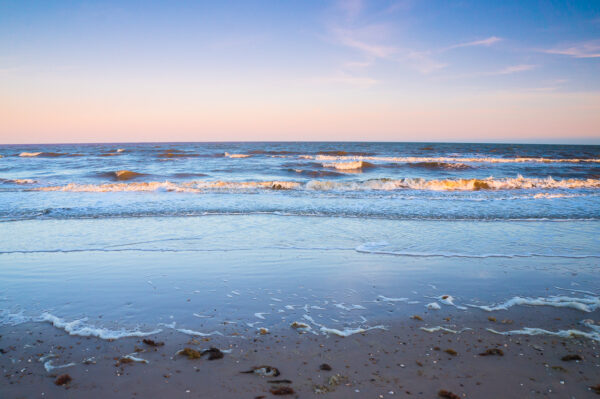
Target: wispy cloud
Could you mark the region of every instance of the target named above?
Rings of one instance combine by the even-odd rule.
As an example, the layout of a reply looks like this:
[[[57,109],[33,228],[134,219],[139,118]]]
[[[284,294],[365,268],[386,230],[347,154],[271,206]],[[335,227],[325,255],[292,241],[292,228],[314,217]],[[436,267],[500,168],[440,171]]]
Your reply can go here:
[[[492,36],[485,39],[462,43],[456,44],[448,47],[445,49],[453,49],[465,47],[482,46],[488,47],[498,42],[502,41],[502,39],[498,37],[494,36]]]
[[[491,75],[504,75],[522,72],[531,70],[537,67],[536,65],[526,64],[518,64],[520,65],[515,65],[506,67],[498,71],[489,73]]]
[[[542,50],[542,52],[549,54],[565,55],[570,56],[576,58],[600,58],[600,40],[593,40],[575,44],[567,47],[558,47],[551,49]]]
[[[336,28],[332,29],[335,39],[339,44],[359,50],[368,56],[379,58],[388,58],[398,50],[394,47],[389,45],[382,44],[376,36],[380,36],[377,31],[381,30],[381,26],[367,26],[360,29],[346,29]]]
[[[429,74],[435,71],[445,68],[447,64],[438,61],[433,58],[430,54],[430,52],[409,51],[405,56],[406,59],[411,66],[418,71],[423,74]]]

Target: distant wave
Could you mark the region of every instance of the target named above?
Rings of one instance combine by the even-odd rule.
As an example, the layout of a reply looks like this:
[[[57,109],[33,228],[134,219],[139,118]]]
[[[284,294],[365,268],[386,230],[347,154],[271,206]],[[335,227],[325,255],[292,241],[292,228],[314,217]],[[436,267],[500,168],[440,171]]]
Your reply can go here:
[[[391,157],[369,156],[343,156],[321,155],[314,156],[308,155],[302,155],[301,158],[306,159],[314,159],[320,161],[376,161],[406,163],[463,163],[554,163],[600,163],[600,158],[572,158],[568,159],[556,158],[544,158],[528,157],[506,158],[480,157]]]
[[[249,154],[233,154],[226,152],[224,154],[225,157],[232,158],[246,158],[252,156]]]
[[[52,157],[71,156],[78,156],[81,154],[56,153],[58,152],[21,152],[18,157]]]
[[[349,162],[324,163],[323,162],[323,167],[335,168],[335,169],[347,171],[345,170],[356,170],[366,168],[370,168],[375,166],[374,164],[364,161],[351,161]]]
[[[286,170],[293,173],[313,178],[326,177],[335,177],[344,176],[344,174],[339,172],[324,170],[315,170],[296,168],[290,168]]]
[[[136,177],[143,176],[144,174],[131,171],[127,170],[120,170],[112,173],[114,174],[114,175],[117,180],[129,180]]]
[[[466,164],[458,162],[457,163],[441,162],[417,162],[415,163],[407,163],[410,167],[430,169],[467,169],[471,167]]]
[[[411,189],[415,190],[438,191],[467,191],[490,190],[557,189],[600,188],[600,179],[570,179],[556,180],[550,177],[544,179],[534,178],[525,178],[520,176],[516,178],[457,179],[429,180],[418,178],[392,179],[375,179],[360,181],[335,181],[313,180],[306,183],[294,181],[254,181],[246,182],[224,181],[156,182],[142,182],[103,184],[83,184],[73,183],[61,186],[38,187],[32,190],[45,191],[102,192],[142,191],[201,192],[205,190],[218,189],[238,190],[259,189],[291,190],[342,191],[359,191],[378,190],[387,191]]]
[[[30,179],[6,179],[0,178],[0,183],[9,184],[21,184],[19,185],[28,184],[33,184],[37,182],[36,180]]]
[[[98,175],[101,177],[109,178],[120,181],[124,181],[132,179],[137,177],[144,176],[145,174],[132,171],[128,170],[117,170],[119,171],[109,172],[103,172]]]
[[[183,152],[179,150],[166,150],[164,151],[159,153],[158,156],[160,158],[193,158],[198,157],[201,155],[195,153],[191,153]]]

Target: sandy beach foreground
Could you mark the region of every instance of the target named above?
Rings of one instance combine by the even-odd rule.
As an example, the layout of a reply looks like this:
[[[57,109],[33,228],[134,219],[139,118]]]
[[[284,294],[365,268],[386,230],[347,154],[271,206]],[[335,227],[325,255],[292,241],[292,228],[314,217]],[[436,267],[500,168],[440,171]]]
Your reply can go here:
[[[71,336],[47,323],[27,323],[5,331],[0,339],[2,376],[2,398],[251,398],[287,397],[372,398],[412,397],[417,398],[525,398],[540,397],[577,398],[596,397],[600,392],[600,347],[598,342],[590,338],[549,336],[501,335],[489,331],[517,330],[534,324],[552,331],[581,328],[581,313],[572,309],[551,309],[530,307],[498,313],[433,311],[388,323],[385,330],[372,330],[346,337],[300,333],[294,328],[262,334],[254,329],[228,333],[225,327],[223,336],[193,337],[173,331],[147,337],[104,340],[94,337]],[[273,367],[254,373],[241,373],[259,366]],[[429,332],[424,329],[443,325],[447,330]],[[210,347],[220,350],[203,354]],[[185,353],[177,353],[186,348],[193,349]]]

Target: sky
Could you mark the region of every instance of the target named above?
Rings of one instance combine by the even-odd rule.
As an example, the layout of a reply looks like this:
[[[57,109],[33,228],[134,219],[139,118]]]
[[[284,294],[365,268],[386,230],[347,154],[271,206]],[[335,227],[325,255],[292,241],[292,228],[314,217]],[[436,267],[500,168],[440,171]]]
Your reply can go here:
[[[121,142],[153,141],[395,141],[600,143],[600,1],[487,0],[443,1],[411,0],[367,1],[59,1],[0,0],[0,143]]]

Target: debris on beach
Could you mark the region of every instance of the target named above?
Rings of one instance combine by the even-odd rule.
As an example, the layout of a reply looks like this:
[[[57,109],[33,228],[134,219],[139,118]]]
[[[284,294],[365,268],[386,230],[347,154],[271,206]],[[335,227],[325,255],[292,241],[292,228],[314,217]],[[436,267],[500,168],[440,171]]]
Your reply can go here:
[[[282,379],[278,380],[269,380],[268,383],[275,384],[291,384],[292,382],[291,380],[287,379]]]
[[[260,335],[266,335],[270,333],[268,329],[263,327],[259,328],[259,331]]]
[[[598,385],[592,386],[589,388],[597,394],[600,395],[600,384],[596,384]]]
[[[492,356],[496,355],[499,356],[503,356],[504,354],[502,350],[498,348],[488,348],[483,352],[478,355],[481,356]]]
[[[570,355],[566,355],[561,358],[562,361],[579,361],[583,360],[582,356],[581,356],[578,354],[568,354]]]
[[[278,396],[287,395],[291,395],[295,393],[295,392],[292,387],[286,386],[282,386],[284,387],[272,388],[270,391],[271,394]]]
[[[208,360],[213,360],[222,359],[224,356],[223,352],[218,348],[212,347],[206,350],[200,351],[187,347],[182,350],[178,351],[175,355],[182,355],[186,356],[191,360],[200,359],[203,355],[208,355]]]
[[[123,364],[130,364],[135,362],[142,363],[149,363],[147,360],[133,356],[134,355],[130,354],[117,359],[117,363],[114,365],[117,367],[121,366]]]
[[[325,363],[324,363],[319,366],[319,368],[320,370],[325,371],[331,371],[332,369],[332,368],[329,364]]]
[[[186,356],[191,360],[196,359],[200,359],[201,357],[201,353],[194,349],[185,347],[184,349],[177,352],[176,355],[182,355]]]
[[[458,354],[458,352],[453,349],[449,348],[445,350],[444,351],[444,352],[452,356],[457,356]]]
[[[487,320],[491,322],[495,322],[498,320],[494,317],[491,316],[486,319],[489,319]]]
[[[438,392],[438,396],[445,399],[460,399],[460,395],[459,397],[458,395],[446,390],[441,390]]]
[[[427,309],[432,310],[440,310],[441,308],[441,307],[437,302],[433,302],[426,305]]]
[[[296,322],[291,323],[290,327],[298,330],[306,330],[310,329],[310,326],[302,322]]]
[[[157,347],[164,346],[164,342],[160,342],[149,339],[143,339],[143,343],[150,346]]]
[[[412,315],[411,318],[412,319],[420,321],[423,321],[423,318],[421,316],[417,315]]]
[[[58,376],[55,381],[55,385],[61,386],[66,385],[67,385],[72,381],[72,377],[68,374],[65,374]]]
[[[328,380],[327,384],[321,385],[314,385],[314,393],[326,393],[331,392],[335,390],[337,386],[348,381],[348,377],[338,374],[330,377]]]
[[[262,365],[264,366],[258,366],[254,367],[249,370],[245,371],[240,372],[242,373],[251,374],[256,374],[261,376],[276,377],[280,375],[280,373],[278,369],[274,367],[270,366]]]
[[[207,350],[204,350],[201,354],[201,356],[208,355],[208,361],[213,360],[222,359],[224,356],[223,352],[217,348],[213,347],[212,347]]]

